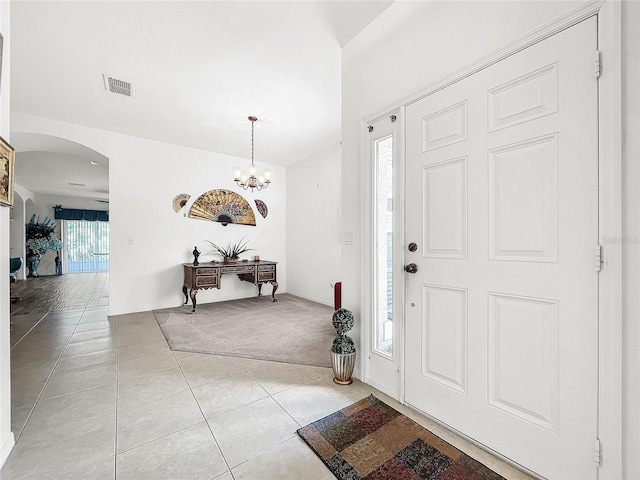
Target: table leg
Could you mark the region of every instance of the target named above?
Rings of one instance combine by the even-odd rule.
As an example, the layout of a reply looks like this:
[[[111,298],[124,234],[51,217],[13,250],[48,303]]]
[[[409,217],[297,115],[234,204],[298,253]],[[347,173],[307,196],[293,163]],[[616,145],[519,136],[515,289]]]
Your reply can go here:
[[[259,297],[262,296],[261,290],[262,286],[262,283],[260,283],[258,285],[258,289],[259,293],[258,295]]]
[[[278,301],[275,297],[276,290],[278,289],[278,284],[276,281],[272,281],[269,283],[271,283],[273,287],[272,296],[273,302],[277,302]]]
[[[196,298],[197,290],[192,288],[189,294],[192,301],[192,309],[190,313],[193,314],[195,314],[196,308]]]
[[[185,285],[183,285],[182,290],[185,297],[185,300],[184,305],[187,305],[188,303],[189,298],[188,295],[188,287]]]

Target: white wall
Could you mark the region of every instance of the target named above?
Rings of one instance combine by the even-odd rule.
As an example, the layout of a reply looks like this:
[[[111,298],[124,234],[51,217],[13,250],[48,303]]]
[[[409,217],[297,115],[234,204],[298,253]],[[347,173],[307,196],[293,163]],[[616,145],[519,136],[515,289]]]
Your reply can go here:
[[[361,202],[362,122],[424,89],[427,85],[485,55],[585,2],[553,1],[519,2],[395,2],[343,49],[343,199],[342,231],[354,231],[356,246],[342,246],[343,279],[346,287],[343,301],[356,306],[362,303],[361,290],[348,286],[361,284],[362,261]],[[639,110],[640,104],[639,79],[640,39],[638,29],[640,22],[640,3],[634,0],[624,0],[623,5],[623,116],[623,262],[625,266],[623,283],[624,367],[623,417],[624,479],[640,479],[640,411],[640,328],[637,323],[640,316],[640,256],[638,240],[640,233],[640,197],[638,185],[640,180]]]
[[[334,300],[332,282],[339,281],[341,273],[341,150],[340,145],[336,144],[328,149],[287,167],[287,278],[288,292],[306,298],[325,304],[333,306]]]
[[[9,274],[0,274],[0,467],[4,462],[14,445],[14,437],[11,431],[10,354],[10,316]],[[0,5],[0,31],[4,38],[0,92],[0,135],[10,142],[10,54],[10,2],[2,1]],[[10,253],[10,208],[0,207],[0,271],[8,273]]]
[[[273,173],[273,183],[266,191],[250,193],[238,189],[232,181],[232,165],[248,165],[249,160],[232,157],[47,119],[14,113],[12,119],[13,132],[38,133],[61,137],[89,147],[109,158],[110,264],[110,290],[109,315],[177,306],[182,303],[182,262],[192,262],[191,252],[196,244],[201,252],[210,251],[205,240],[224,245],[245,238],[255,251],[246,253],[246,258],[258,254],[262,259],[278,261],[278,293],[286,292],[286,176],[284,167],[257,163],[258,169],[269,167]],[[255,208],[254,199],[264,200],[270,212],[264,220],[254,208],[257,226],[229,225],[187,218],[183,211],[174,213],[171,200],[179,193],[189,193],[192,197],[186,208],[200,195],[209,190],[220,188],[239,192]],[[198,304],[257,295],[257,288],[231,275],[222,277],[222,290],[199,291]],[[202,255],[199,262],[217,259],[212,255]],[[268,285],[262,292],[271,293]]]

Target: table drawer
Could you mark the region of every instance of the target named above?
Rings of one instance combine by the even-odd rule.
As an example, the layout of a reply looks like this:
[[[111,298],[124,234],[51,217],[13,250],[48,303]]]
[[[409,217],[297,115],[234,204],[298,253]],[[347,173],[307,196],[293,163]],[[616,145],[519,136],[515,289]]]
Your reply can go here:
[[[196,276],[207,276],[216,275],[217,277],[218,269],[218,268],[200,268],[196,269]]]
[[[207,275],[205,276],[200,276],[196,277],[196,288],[199,287],[216,287],[218,284],[218,276]]]
[[[234,273],[238,274],[249,273],[254,273],[254,266],[223,266],[225,267],[221,267],[222,274],[223,273]]]
[[[258,272],[258,281],[261,282],[271,281],[275,280],[275,272],[273,271],[267,271],[263,272],[262,271]]]
[[[271,271],[275,270],[275,265],[259,265],[258,268],[259,271]]]

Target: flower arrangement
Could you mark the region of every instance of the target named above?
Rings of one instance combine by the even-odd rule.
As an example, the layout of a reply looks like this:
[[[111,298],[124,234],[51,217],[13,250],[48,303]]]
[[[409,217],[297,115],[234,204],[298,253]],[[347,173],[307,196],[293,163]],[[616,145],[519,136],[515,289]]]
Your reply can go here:
[[[254,249],[246,248],[248,241],[244,241],[244,236],[240,241],[234,244],[229,244],[225,247],[220,247],[210,241],[205,240],[215,249],[207,253],[217,253],[225,259],[237,260],[240,254]]]
[[[55,233],[56,225],[51,219],[47,217],[41,222],[39,216],[33,215],[28,223],[25,225],[26,229],[26,247],[28,252],[30,250],[36,253],[44,254],[49,250],[55,251],[63,248],[63,242],[59,239],[51,236]]]

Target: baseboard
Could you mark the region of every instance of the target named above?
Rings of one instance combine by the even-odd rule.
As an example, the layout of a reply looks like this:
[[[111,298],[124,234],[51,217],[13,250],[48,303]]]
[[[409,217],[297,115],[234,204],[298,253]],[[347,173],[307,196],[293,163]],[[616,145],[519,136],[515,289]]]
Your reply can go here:
[[[4,464],[12,450],[15,444],[15,440],[13,432],[10,432],[9,434],[2,444],[2,447],[0,447],[0,469]]]
[[[294,292],[295,291],[288,291],[286,292],[282,292],[298,297],[324,305],[326,305],[332,307],[334,306],[333,303],[329,303],[325,301],[306,295]]]

